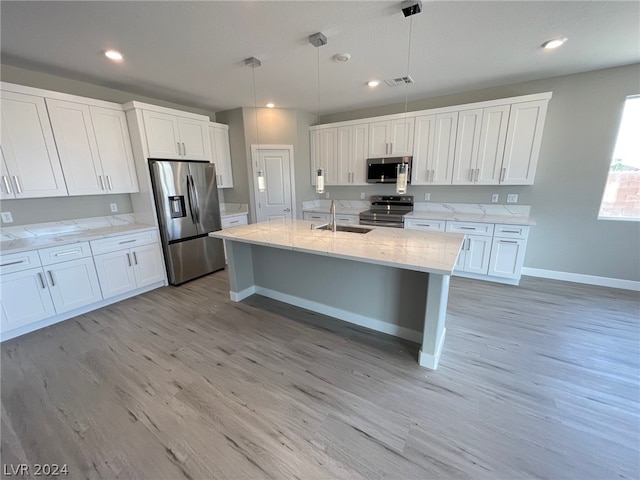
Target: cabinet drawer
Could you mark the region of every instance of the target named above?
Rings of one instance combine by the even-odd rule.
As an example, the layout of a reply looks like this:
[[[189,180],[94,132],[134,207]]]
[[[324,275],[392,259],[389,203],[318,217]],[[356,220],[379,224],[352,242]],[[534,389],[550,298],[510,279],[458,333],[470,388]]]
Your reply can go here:
[[[43,266],[50,265],[62,262],[84,258],[92,256],[89,242],[82,242],[74,244],[52,247],[38,250],[39,255]]]
[[[39,258],[37,249],[30,251],[11,254],[4,254],[0,255],[0,273],[3,274],[20,271],[41,266],[40,258]]]
[[[228,228],[244,225],[247,225],[248,223],[247,215],[239,215],[230,217],[222,218],[221,225],[223,229]]]
[[[411,219],[407,219],[405,222],[405,229],[411,229],[427,231],[438,231],[442,232],[445,231],[445,226],[446,222],[443,220],[412,219]]]
[[[452,221],[446,221],[446,231],[449,232],[471,234],[475,235],[492,236],[494,229],[494,224],[484,223],[458,222]]]
[[[510,225],[496,224],[495,229],[494,236],[504,238],[527,238],[529,231],[530,226],[514,225]]]
[[[338,215],[337,213],[336,218],[336,223],[339,224],[355,224],[355,225],[359,224],[359,216],[357,215],[352,215],[346,214]]]
[[[91,249],[94,255],[96,254],[112,252],[132,248],[141,245],[154,243],[158,243],[158,233],[155,229],[149,231],[123,235],[97,240],[91,241]]]
[[[304,220],[314,220],[329,221],[330,217],[330,214],[320,213],[305,212],[303,215]]]

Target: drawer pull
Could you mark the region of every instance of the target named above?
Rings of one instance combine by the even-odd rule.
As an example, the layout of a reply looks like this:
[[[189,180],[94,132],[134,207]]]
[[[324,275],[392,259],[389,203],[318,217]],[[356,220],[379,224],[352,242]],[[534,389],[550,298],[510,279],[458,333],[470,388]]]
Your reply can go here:
[[[458,228],[465,230],[476,230],[476,227],[469,227],[461,226]]]
[[[418,226],[431,227],[431,224],[415,224]]]
[[[500,243],[506,243],[517,244],[518,242],[514,240],[500,240]]]
[[[138,241],[135,239],[130,239],[132,240],[120,241],[119,244],[123,244],[132,243]]]
[[[12,265],[21,264],[19,263],[24,263],[24,260],[18,260],[20,261],[16,261],[3,264],[0,264],[0,267],[4,267]]]
[[[239,220],[237,220],[228,222],[230,224],[234,224],[239,223]]]
[[[522,232],[518,230],[501,230],[502,233],[510,233],[519,234]]]
[[[80,253],[82,252],[79,250],[72,250],[74,251],[70,251],[62,252],[54,254],[55,257],[70,255]]]
[[[43,278],[42,273],[39,272],[37,273],[41,286],[42,289],[46,289],[46,286]]]

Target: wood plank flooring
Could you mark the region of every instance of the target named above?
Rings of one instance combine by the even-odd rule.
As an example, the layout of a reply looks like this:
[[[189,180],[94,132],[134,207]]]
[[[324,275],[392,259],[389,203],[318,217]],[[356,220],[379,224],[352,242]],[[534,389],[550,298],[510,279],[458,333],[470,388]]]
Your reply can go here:
[[[177,288],[163,288],[1,344],[1,451],[3,467],[41,463],[68,464],[69,478],[226,479],[379,479],[472,478],[623,479],[640,478],[640,334],[638,293],[524,277],[520,288],[457,278],[452,278],[445,347],[437,372],[417,366],[417,345],[258,296],[236,303],[229,302],[227,273],[220,272]]]

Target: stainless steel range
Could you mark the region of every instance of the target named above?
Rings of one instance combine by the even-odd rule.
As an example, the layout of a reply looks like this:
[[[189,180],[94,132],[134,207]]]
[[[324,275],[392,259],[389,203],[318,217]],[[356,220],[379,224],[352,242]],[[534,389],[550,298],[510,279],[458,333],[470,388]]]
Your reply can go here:
[[[372,195],[370,199],[371,206],[370,210],[360,213],[359,222],[362,225],[382,226],[385,227],[404,228],[404,215],[413,211],[414,200],[414,196],[400,196],[378,195]]]

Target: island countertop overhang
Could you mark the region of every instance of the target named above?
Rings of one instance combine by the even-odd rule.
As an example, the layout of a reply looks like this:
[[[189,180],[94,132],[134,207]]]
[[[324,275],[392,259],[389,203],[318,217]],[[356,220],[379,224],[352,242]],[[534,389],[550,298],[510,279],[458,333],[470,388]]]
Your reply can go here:
[[[382,227],[373,227],[371,232],[364,234],[313,229],[314,222],[299,220],[293,220],[282,222],[264,222],[237,227],[209,233],[211,237],[240,242],[333,257],[443,275],[451,275],[464,239],[464,234],[454,233],[429,232]]]

